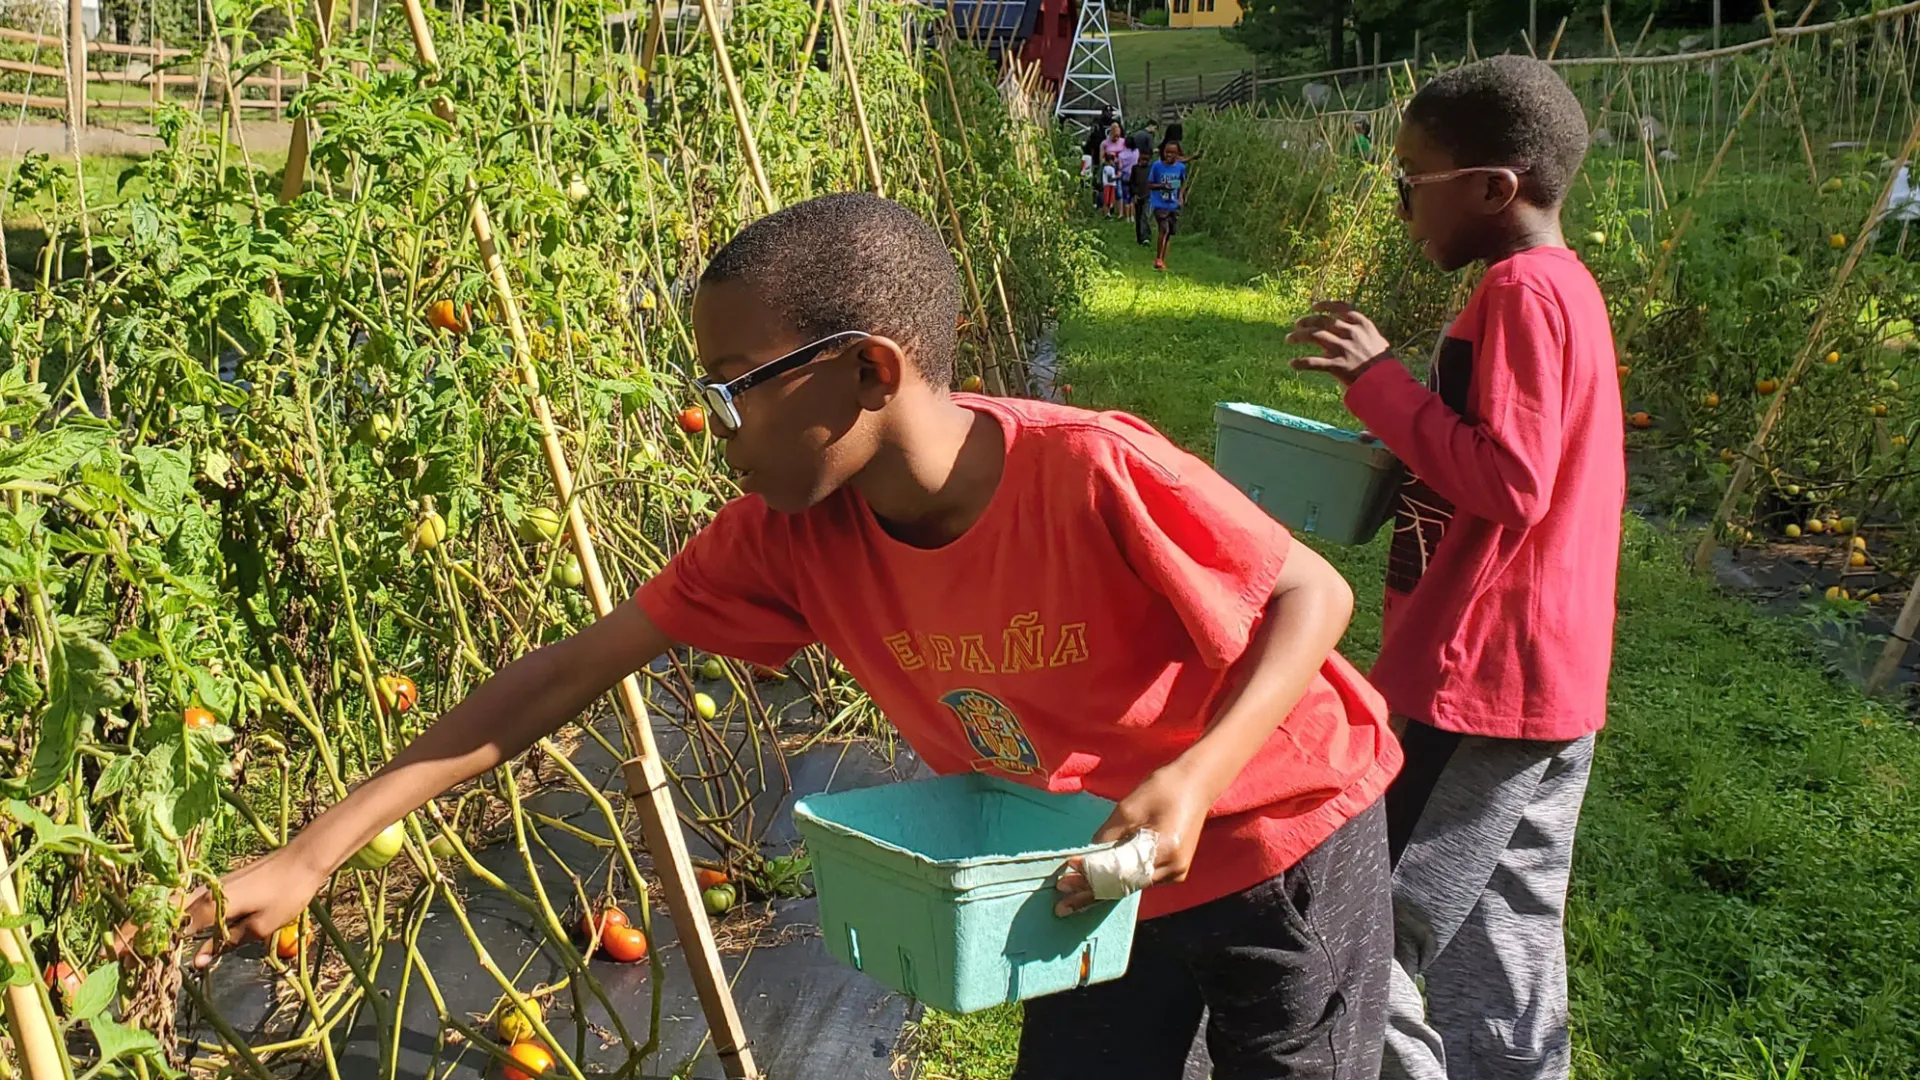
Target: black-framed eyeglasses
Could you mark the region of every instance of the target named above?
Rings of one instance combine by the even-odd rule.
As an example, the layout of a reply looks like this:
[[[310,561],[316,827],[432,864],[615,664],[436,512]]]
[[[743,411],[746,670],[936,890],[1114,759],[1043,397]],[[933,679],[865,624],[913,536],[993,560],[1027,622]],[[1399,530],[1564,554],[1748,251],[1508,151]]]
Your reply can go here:
[[[730,434],[739,430],[741,420],[735,403],[738,396],[748,390],[812,363],[835,350],[871,336],[866,331],[842,331],[810,343],[759,366],[733,380],[719,381],[707,376],[694,380],[717,434]]]
[[[1530,171],[1531,165],[1520,164],[1500,166],[1475,166],[1437,172],[1410,175],[1401,170],[1394,176],[1402,212],[1410,214],[1413,187],[1444,182],[1470,175],[1507,173],[1516,177]]]

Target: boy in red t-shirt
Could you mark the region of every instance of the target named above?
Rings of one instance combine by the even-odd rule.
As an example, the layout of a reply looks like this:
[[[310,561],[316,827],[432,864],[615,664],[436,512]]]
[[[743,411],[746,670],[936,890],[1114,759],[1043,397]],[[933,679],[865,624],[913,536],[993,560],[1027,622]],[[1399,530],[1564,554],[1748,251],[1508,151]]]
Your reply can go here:
[[[1503,56],[1447,72],[1425,85],[1408,106],[1397,144],[1401,214],[1430,259],[1447,271],[1485,262],[1485,276],[1440,343],[1425,386],[1413,380],[1370,321],[1344,304],[1320,303],[1289,339],[1321,345],[1325,355],[1295,362],[1347,383],[1346,404],[1409,468],[1395,521],[1388,571],[1385,640],[1372,675],[1401,723],[1408,764],[1388,796],[1398,942],[1384,1077],[1566,1077],[1570,1071],[1563,919],[1573,840],[1598,728],[1604,724],[1625,482],[1622,409],[1608,312],[1594,279],[1562,239],[1558,213],[1589,141],[1582,107],[1550,67],[1530,58]]]
[[[834,195],[797,205],[747,226],[705,269],[693,313],[709,419],[744,490],[635,599],[573,637],[511,663],[284,848],[226,878],[227,925],[238,936],[264,936],[290,920],[330,872],[382,827],[460,781],[503,763],[678,643],[770,665],[824,641],[927,762],[940,773],[983,771],[1056,792],[1089,791],[1119,804],[1094,840],[1148,839],[1150,882],[1127,976],[1028,1004],[1017,1077],[1176,1080],[1206,1011],[1218,1075],[1372,1080],[1381,1050],[1392,934],[1383,794],[1401,759],[1383,701],[1334,650],[1350,618],[1352,594],[1338,574],[1199,461],[1131,417],[949,393],[960,297],[956,268],[938,233],[901,206],[870,195]],[[1113,884],[1064,867],[1055,911],[1067,918]],[[213,918],[204,896],[191,905],[196,927]]]

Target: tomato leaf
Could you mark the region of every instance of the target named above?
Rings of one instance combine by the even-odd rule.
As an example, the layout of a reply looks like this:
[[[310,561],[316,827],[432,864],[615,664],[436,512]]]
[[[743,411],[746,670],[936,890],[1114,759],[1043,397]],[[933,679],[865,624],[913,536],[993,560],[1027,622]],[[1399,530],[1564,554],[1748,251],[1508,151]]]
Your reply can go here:
[[[93,800],[97,803],[105,800],[121,792],[135,776],[139,765],[139,758],[130,754],[117,757],[103,769],[94,789]]]
[[[81,1020],[91,1020],[101,1015],[119,994],[120,970],[117,961],[102,966],[88,974],[83,984],[75,994],[70,1007],[72,1017]]]
[[[100,712],[125,702],[130,692],[128,681],[120,675],[119,659],[104,644],[87,637],[57,637],[50,666],[49,706],[37,725],[38,738],[24,793],[30,797],[44,794],[63,782],[71,770],[80,740]]]
[[[121,861],[122,857],[111,846],[95,837],[81,825],[55,823],[52,818],[23,801],[11,800],[5,806],[7,816],[27,827],[34,834],[35,845],[55,854],[77,854],[88,851],[109,861]]]
[[[101,1062],[110,1062],[131,1056],[145,1056],[152,1066],[163,1075],[173,1078],[182,1075],[166,1064],[161,1054],[161,1048],[155,1036],[144,1030],[122,1024],[105,1016],[97,1016],[89,1023],[99,1048]]]
[[[279,308],[268,296],[257,293],[249,297],[247,305],[247,319],[249,328],[257,343],[264,347],[273,341],[279,324]]]

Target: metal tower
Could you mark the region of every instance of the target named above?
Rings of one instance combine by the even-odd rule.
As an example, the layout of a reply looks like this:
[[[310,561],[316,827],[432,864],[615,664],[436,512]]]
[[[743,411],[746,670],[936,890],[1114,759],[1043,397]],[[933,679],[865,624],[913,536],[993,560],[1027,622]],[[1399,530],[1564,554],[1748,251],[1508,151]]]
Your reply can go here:
[[[1112,107],[1114,118],[1119,119],[1122,113],[1121,93],[1114,66],[1104,0],[1081,0],[1079,13],[1056,108],[1056,118],[1068,118],[1083,133],[1090,128],[1104,107]]]

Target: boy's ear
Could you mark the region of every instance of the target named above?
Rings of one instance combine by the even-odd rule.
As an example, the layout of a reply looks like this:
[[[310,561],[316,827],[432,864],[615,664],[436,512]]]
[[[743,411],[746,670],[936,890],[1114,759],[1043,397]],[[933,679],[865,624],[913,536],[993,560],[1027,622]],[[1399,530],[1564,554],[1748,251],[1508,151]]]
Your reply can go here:
[[[858,366],[858,396],[861,407],[868,411],[879,411],[899,392],[906,380],[918,378],[918,371],[900,344],[893,339],[881,336],[872,336],[855,347],[855,356]]]
[[[1486,174],[1486,184],[1476,209],[1484,216],[1492,216],[1501,213],[1519,197],[1520,181],[1517,174],[1507,171],[1499,171]]]

